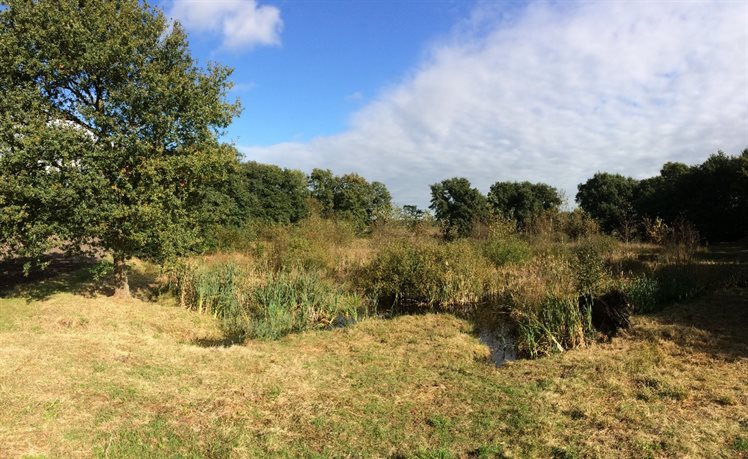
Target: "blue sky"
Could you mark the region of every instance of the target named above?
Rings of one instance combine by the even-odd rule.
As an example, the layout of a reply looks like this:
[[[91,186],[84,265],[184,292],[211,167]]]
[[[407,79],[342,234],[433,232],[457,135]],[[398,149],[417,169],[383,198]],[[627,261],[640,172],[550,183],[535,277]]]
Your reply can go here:
[[[453,176],[466,176],[484,192],[497,180],[543,181],[562,189],[572,202],[576,185],[600,170],[616,172],[640,178],[655,174],[664,161],[699,162],[719,149],[735,154],[748,146],[748,3],[741,1],[554,2],[436,1],[341,1],[165,0],[160,6],[186,26],[194,55],[204,62],[210,59],[234,67],[235,95],[241,99],[245,112],[232,123],[226,138],[235,143],[246,158],[309,171],[315,167],[329,168],[338,173],[354,171],[388,185],[397,203],[428,205],[428,185]]]
[[[350,114],[388,86],[395,84],[420,58],[429,42],[447,34],[455,24],[470,13],[472,2],[468,0],[412,1],[406,2],[394,0],[374,1],[327,0],[323,1],[283,1],[255,3],[255,7],[277,7],[282,23],[279,43],[263,46],[250,43],[243,46],[223,47],[224,35],[215,31],[193,30],[190,36],[191,50],[200,61],[214,60],[234,68],[233,82],[237,85],[231,96],[239,97],[245,107],[242,115],[233,123],[226,137],[238,143],[265,146],[288,141],[307,141],[316,136],[337,134],[346,128]],[[178,1],[162,3],[167,12],[173,11],[174,2],[190,7],[209,1]],[[236,4],[238,9],[252,7],[251,2],[223,2]]]

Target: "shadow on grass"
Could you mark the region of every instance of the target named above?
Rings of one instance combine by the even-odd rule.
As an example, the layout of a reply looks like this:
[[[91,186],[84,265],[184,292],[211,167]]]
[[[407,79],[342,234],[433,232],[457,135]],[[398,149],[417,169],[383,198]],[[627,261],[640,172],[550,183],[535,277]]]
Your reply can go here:
[[[719,358],[731,361],[748,358],[748,288],[735,287],[716,291],[683,303],[675,304],[652,316],[656,321],[665,326],[660,329],[658,337],[674,342],[679,345],[700,352],[707,353]]]
[[[51,254],[45,256],[42,261],[48,265],[43,269],[36,268],[24,274],[24,264],[29,260],[21,259],[13,259],[0,262],[0,298],[15,297],[24,298],[30,301],[38,301],[46,299],[55,294],[62,293],[71,293],[88,297],[113,295],[114,289],[110,278],[96,280],[93,271],[100,260],[94,257],[80,256],[72,257],[59,254]],[[128,275],[132,295],[137,298],[151,301],[157,294],[154,284],[154,276],[135,270],[129,270]]]
[[[717,244],[709,247],[706,251],[697,253],[695,257],[699,260],[718,263],[743,264],[748,264],[748,247],[743,244]]]

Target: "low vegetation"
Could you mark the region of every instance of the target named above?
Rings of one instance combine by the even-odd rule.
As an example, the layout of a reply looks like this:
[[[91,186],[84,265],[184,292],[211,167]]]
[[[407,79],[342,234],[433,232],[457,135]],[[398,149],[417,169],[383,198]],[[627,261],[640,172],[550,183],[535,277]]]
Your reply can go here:
[[[174,297],[157,302],[64,292],[87,292],[88,275],[40,281],[0,300],[0,405],[4,407],[0,435],[3,457],[311,457],[327,456],[406,457],[740,457],[746,453],[748,410],[746,318],[747,289],[733,287],[674,304],[655,314],[634,317],[631,330],[613,341],[539,359],[510,362],[497,369],[489,359],[489,349],[479,341],[475,323],[447,314],[402,315],[392,319],[372,318],[344,328],[305,331],[275,340],[251,340],[229,347],[217,318],[178,306]],[[154,279],[137,264],[133,278]],[[139,296],[146,285],[133,280],[133,291]]]

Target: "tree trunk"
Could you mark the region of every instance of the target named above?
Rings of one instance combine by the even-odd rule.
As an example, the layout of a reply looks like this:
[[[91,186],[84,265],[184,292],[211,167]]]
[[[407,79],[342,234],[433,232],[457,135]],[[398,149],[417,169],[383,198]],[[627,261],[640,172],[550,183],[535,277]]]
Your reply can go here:
[[[127,274],[127,268],[125,255],[120,254],[114,254],[114,296],[122,298],[130,298],[130,292]]]

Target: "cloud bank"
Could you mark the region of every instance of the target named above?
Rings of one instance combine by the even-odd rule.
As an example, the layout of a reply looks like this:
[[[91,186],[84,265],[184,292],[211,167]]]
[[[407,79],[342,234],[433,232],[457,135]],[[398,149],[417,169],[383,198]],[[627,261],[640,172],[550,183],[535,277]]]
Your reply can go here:
[[[607,2],[572,4],[533,3],[511,16],[497,14],[489,8],[478,8],[452,35],[431,49],[426,59],[398,84],[386,90],[352,116],[347,131],[301,143],[285,143],[264,147],[240,147],[246,158],[310,171],[314,167],[330,168],[337,172],[355,171],[370,179],[386,182],[398,203],[428,204],[429,184],[454,176],[465,176],[485,192],[495,180],[545,181],[565,191],[572,202],[578,184],[598,171],[618,172],[636,177],[654,175],[664,161],[700,162],[719,149],[735,154],[748,146],[748,4],[740,2]]]
[[[279,9],[273,6],[265,5],[258,5],[255,0],[175,0],[168,14],[171,18],[178,20],[188,29],[194,31],[220,33],[222,40],[222,46],[228,49],[246,49],[261,45],[281,45],[280,34],[283,25]]]

